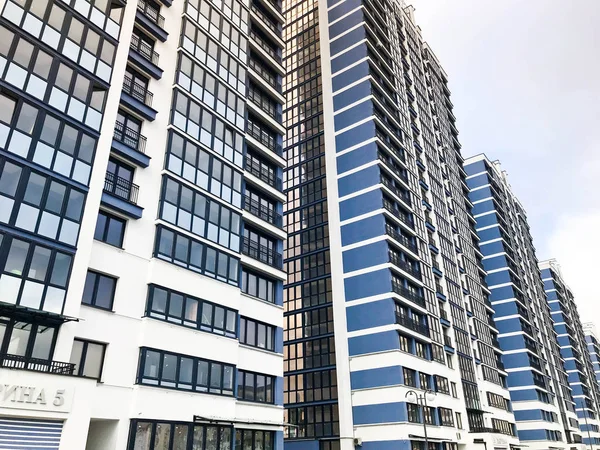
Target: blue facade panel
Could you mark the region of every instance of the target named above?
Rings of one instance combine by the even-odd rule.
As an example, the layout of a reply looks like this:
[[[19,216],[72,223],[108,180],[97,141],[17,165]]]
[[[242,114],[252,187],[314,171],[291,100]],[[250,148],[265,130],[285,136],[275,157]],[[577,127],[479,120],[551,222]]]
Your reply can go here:
[[[346,312],[347,328],[349,332],[388,325],[395,323],[395,302],[391,298],[377,301],[361,304],[346,308]]]
[[[345,291],[346,295],[346,301],[349,301],[391,292],[391,272],[387,269],[383,269],[381,270],[351,277],[344,280]]]
[[[368,121],[368,122],[361,124],[336,136],[336,151],[339,152],[347,149],[363,142],[374,137],[375,135],[375,125],[373,121]]]
[[[335,115],[334,119],[335,129],[340,130],[344,129],[373,115],[373,104],[368,98],[361,103],[356,105],[340,113]]]
[[[337,157],[337,168],[338,174],[343,174],[343,173],[373,161],[377,160],[377,144],[374,142],[370,142],[347,153]]]
[[[362,6],[362,0],[348,0],[338,3],[335,7],[328,11],[328,19],[329,23],[334,21],[353,10],[358,7]],[[336,2],[333,0],[333,3],[328,2],[328,6]]]
[[[390,366],[388,367],[384,367],[359,371],[350,373],[352,390],[400,385],[404,383],[402,368],[401,366]]]
[[[332,89],[334,93],[339,90],[344,88],[348,85],[369,75],[369,64],[365,61],[337,75],[332,78]],[[341,61],[338,62],[339,68],[338,70],[347,67],[348,63]],[[362,46],[357,46],[352,54],[354,58],[358,48],[364,48],[364,54],[366,57],[366,47]],[[335,74],[334,68],[336,64],[335,59],[332,62],[332,70]]]
[[[340,203],[340,217],[342,221],[362,215],[382,208],[383,202],[383,198],[381,190],[377,189],[360,195],[344,201]]]
[[[335,95],[333,99],[334,107],[334,111],[337,111],[347,106],[367,97],[371,95],[371,86],[369,81],[365,80],[349,89],[343,91]]]
[[[365,218],[355,222],[350,223],[341,227],[342,246],[346,246],[352,244],[383,235],[385,231],[385,217],[381,214],[380,214]]]
[[[385,423],[394,423],[407,421],[406,402],[396,402],[394,403],[390,403],[371,405],[353,406],[353,417],[355,425],[359,425]]]
[[[347,273],[362,269],[379,265],[389,262],[389,248],[386,241],[380,241],[373,243],[349,250],[343,251],[343,265],[344,273]]]
[[[394,329],[389,331],[354,337],[348,339],[349,353],[350,356],[354,356],[391,350],[397,350],[400,348],[399,343],[399,338],[398,334]]]
[[[363,22],[364,18],[362,9],[357,9],[352,13],[344,17],[344,18],[329,26],[329,36],[332,41],[335,38],[339,35],[354,27],[360,23]]]
[[[359,27],[340,37],[334,41],[330,43],[330,54],[334,57],[339,53],[345,51],[349,48],[361,41],[366,39],[366,32],[364,27]],[[351,52],[357,49],[355,48],[349,51]]]
[[[378,165],[374,165],[364,169],[341,178],[338,181],[338,186],[339,196],[342,197],[379,184],[381,179],[381,172]]]

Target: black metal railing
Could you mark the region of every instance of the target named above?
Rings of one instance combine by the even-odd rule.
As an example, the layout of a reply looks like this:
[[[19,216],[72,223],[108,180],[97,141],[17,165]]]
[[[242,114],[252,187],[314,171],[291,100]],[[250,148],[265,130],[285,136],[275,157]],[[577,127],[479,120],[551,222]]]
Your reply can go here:
[[[253,2],[250,7],[251,11],[255,13],[267,27],[277,35],[279,34],[279,28],[277,24],[257,7]]]
[[[274,152],[281,157],[282,153],[282,149],[281,145],[276,142],[276,139],[273,134],[268,132],[264,130],[258,125],[251,120],[248,120],[246,133]]]
[[[436,285],[436,292],[441,293],[439,294],[445,295],[445,293],[443,287],[438,283],[434,284]]]
[[[448,320],[448,314],[445,310],[440,308],[440,318],[446,320]]]
[[[470,429],[470,433],[496,433],[498,432],[494,429],[489,427],[479,426],[471,426]]]
[[[267,69],[257,62],[255,58],[251,56],[248,62],[248,66],[254,70],[259,76],[271,86],[276,89],[276,91],[280,93],[282,92],[282,88],[281,84],[278,80],[277,76],[272,73]]]
[[[430,336],[430,331],[428,326],[424,324],[413,318],[409,317],[402,313],[396,311],[396,323],[407,328],[412,330],[418,333],[428,337]]]
[[[275,0],[265,0],[270,4],[280,13],[282,13],[282,8],[281,3]]]
[[[412,242],[409,238],[404,235],[396,230],[390,225],[386,223],[386,234],[399,242],[404,246],[408,248],[415,253],[418,254],[418,249],[416,244]]]
[[[281,63],[282,59],[281,55],[270,45],[260,36],[254,31],[250,31],[249,36],[250,34],[251,41],[255,43],[277,62]]]
[[[246,237],[243,238],[241,253],[275,268],[281,269],[282,265],[282,255],[271,248],[262,245]]]
[[[399,254],[395,252],[390,250],[388,253],[389,259],[390,262],[404,271],[408,273],[414,277],[420,280],[423,278],[419,270],[415,268],[412,264],[402,259]]]
[[[378,159],[384,163],[386,168],[403,180],[408,184],[408,175],[403,171],[398,168],[390,161],[389,161],[387,157],[380,152],[378,152]]]
[[[159,10],[152,6],[144,0],[138,0],[137,9],[141,12],[148,18],[157,25],[164,29],[165,19],[161,14],[160,16]]]
[[[392,291],[424,308],[426,307],[426,303],[424,297],[419,294],[414,292],[402,285],[400,281],[394,278],[392,280]]]
[[[270,186],[280,191],[282,190],[282,182],[280,178],[276,177],[272,171],[264,168],[257,162],[246,157],[244,169],[248,172],[266,183]]]
[[[413,205],[412,204],[410,196],[411,195],[407,192],[403,191],[397,187],[393,185],[390,181],[383,176],[381,176],[381,182],[385,187],[391,191],[409,206]]]
[[[147,87],[137,82],[132,80],[132,78],[127,75],[124,76],[123,91],[130,95],[139,101],[150,107],[152,106],[153,94],[149,91],[148,91]]]
[[[138,53],[147,60],[151,62],[156,65],[158,65],[159,55],[156,51],[154,51],[152,46],[143,40],[137,35],[133,34],[131,40],[130,44],[130,48]]]
[[[264,112],[269,116],[274,119],[279,123],[281,123],[282,117],[281,112],[278,111],[277,104],[270,98],[251,85],[249,85],[247,97]]]
[[[409,228],[414,229],[414,223],[407,214],[404,213],[397,208],[394,207],[391,203],[384,200],[383,207],[402,222],[406,224]]]
[[[282,227],[282,215],[278,213],[274,210],[263,205],[262,205],[257,201],[246,196],[245,195],[243,208],[255,216],[267,222],[280,228]]]
[[[0,367],[6,368],[27,370],[31,371],[65,375],[73,375],[75,367],[75,364],[71,363],[55,361],[9,354],[2,354],[0,357]]]
[[[138,132],[130,128],[125,126],[125,124],[119,121],[116,121],[113,135],[114,139],[140,152],[141,153],[145,154],[145,150],[147,139],[142,135]]]
[[[444,335],[444,344],[447,346],[451,348],[455,348],[453,347],[452,338],[451,340],[450,336]]]
[[[139,187],[128,180],[117,176],[111,172],[107,172],[105,177],[104,190],[106,192],[114,195],[132,204],[137,204],[138,195],[139,191]]]
[[[399,151],[393,144],[391,144],[387,137],[378,129],[376,129],[376,137],[378,137],[385,145],[385,149],[391,152],[391,153],[395,155],[404,162],[406,162],[406,158],[403,152]]]

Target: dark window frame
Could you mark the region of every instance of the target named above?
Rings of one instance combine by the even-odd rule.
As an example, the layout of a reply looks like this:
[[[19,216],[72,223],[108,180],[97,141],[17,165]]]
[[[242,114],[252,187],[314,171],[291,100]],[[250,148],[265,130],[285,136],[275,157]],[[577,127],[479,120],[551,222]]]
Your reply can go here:
[[[277,327],[273,325],[250,318],[244,316],[240,316],[239,324],[239,338],[240,344],[242,344],[267,351],[276,352],[276,347],[275,343]],[[258,335],[260,326],[265,326],[265,347],[258,346]],[[255,343],[253,344],[247,342],[248,332],[248,327],[254,326]],[[269,338],[271,344],[269,347]]]
[[[204,424],[192,422],[172,421],[164,421],[152,419],[142,420],[132,419],[130,423],[129,437],[128,441],[127,450],[136,450],[135,443],[137,431],[140,424],[149,425],[149,434],[150,438],[148,444],[150,449],[154,449],[157,433],[157,429],[158,425],[169,425],[169,434],[168,449],[173,450],[175,444],[174,439],[177,426],[183,427],[187,427],[187,433],[185,441],[189,446],[193,441],[195,436],[201,435],[200,448],[208,448],[207,442],[208,430],[214,430],[215,442],[215,450],[227,450],[232,448],[235,430],[233,426]],[[229,443],[222,442],[225,430],[229,430]],[[197,429],[201,429],[202,433],[194,433]]]
[[[84,305],[91,307],[108,311],[113,311],[116,289],[118,278],[99,272],[92,270],[88,270],[86,275],[85,286],[87,285],[87,280],[91,273],[95,277],[91,299],[91,304],[84,301],[86,296],[85,293],[85,287],[84,288],[84,292],[81,303]],[[105,278],[113,281],[112,290],[110,298],[110,307],[104,307],[97,304],[98,287],[100,282],[101,278]]]
[[[75,338],[74,341],[81,342],[83,346],[80,360],[77,364],[77,369],[75,375],[82,377],[95,379],[101,382],[103,372],[106,353],[107,344],[99,342],[87,340],[85,339]],[[97,345],[102,347],[102,354],[100,367],[100,371],[97,377],[90,377],[84,375],[86,359],[88,347],[89,344]]]
[[[94,232],[94,240],[105,243],[114,247],[123,249],[123,244],[126,226],[128,221],[119,217],[102,210],[99,210]],[[107,241],[110,224],[110,221],[114,221],[120,223],[122,226],[122,230],[120,234],[120,239],[119,245],[116,245]],[[98,220],[100,215],[102,215],[106,218],[105,223],[104,229],[102,232],[102,239],[96,239],[96,233],[98,225]]]
[[[237,374],[237,385],[236,383],[237,394],[236,399],[256,403],[275,404],[275,390],[276,376],[238,369]],[[258,387],[258,377],[264,377],[264,400],[258,400],[258,396],[259,392]],[[248,387],[246,384],[248,377],[253,377],[252,398],[246,397]]]
[[[238,334],[238,324],[239,314],[237,310],[212,302],[155,284],[150,284],[148,287],[148,294],[145,312],[145,316],[158,320],[183,326],[193,328],[197,330],[211,333],[231,338],[237,338]],[[160,311],[152,309],[152,303],[156,289],[164,291],[168,294],[165,303],[164,319],[162,313],[159,317]],[[179,295],[182,299],[182,313],[181,322],[169,319],[178,317],[169,313],[172,295]],[[197,301],[197,319],[194,326],[190,320],[187,325],[185,318],[186,305],[188,301]],[[215,327],[215,317],[214,308],[222,308],[224,311],[224,328],[222,329]],[[212,306],[212,314],[210,327],[203,323],[204,304]],[[228,332],[227,325],[227,316],[231,313],[235,314],[234,329]]]

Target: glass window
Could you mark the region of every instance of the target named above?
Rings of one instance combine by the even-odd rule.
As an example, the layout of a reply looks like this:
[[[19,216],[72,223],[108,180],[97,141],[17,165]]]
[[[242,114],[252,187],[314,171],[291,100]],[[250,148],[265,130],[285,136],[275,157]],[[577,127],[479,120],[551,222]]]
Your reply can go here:
[[[238,392],[237,390],[238,399],[248,401],[264,403],[268,402],[273,403],[273,395],[274,377],[267,375],[253,373],[241,370],[238,370]]]
[[[255,321],[249,318],[243,318],[240,322],[240,343],[272,351],[275,351],[274,341],[275,343],[275,331],[276,327]]]
[[[98,240],[117,247],[122,247],[123,245],[124,234],[126,221],[103,211],[99,211],[94,235],[94,239]]]
[[[85,304],[103,309],[112,310],[117,279],[109,276],[100,274],[92,271],[88,271],[85,283],[82,303]]]

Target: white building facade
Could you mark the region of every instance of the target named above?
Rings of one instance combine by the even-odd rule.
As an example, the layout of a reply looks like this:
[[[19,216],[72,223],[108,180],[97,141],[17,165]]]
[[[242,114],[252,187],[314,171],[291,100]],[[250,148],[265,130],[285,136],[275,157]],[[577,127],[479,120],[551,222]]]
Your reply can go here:
[[[0,448],[171,450],[283,449],[283,393],[282,272],[282,172],[281,17],[280,7],[269,0],[239,1],[1,0],[0,5],[0,332]]]

